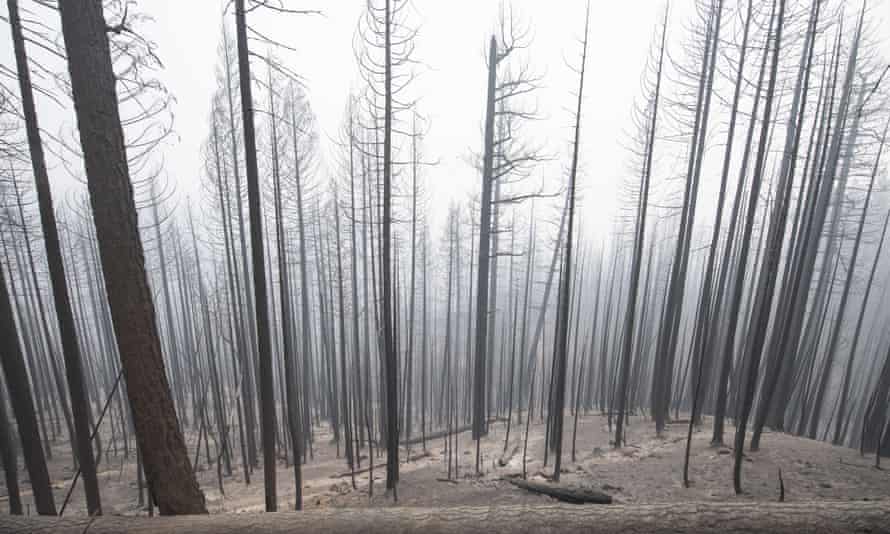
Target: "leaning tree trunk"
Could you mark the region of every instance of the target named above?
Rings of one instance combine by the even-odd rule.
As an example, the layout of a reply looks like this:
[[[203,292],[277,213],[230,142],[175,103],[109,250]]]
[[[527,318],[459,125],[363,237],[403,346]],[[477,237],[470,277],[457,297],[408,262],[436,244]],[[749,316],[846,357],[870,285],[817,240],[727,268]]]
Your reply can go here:
[[[567,204],[568,214],[566,244],[563,275],[562,292],[559,303],[562,320],[557,326],[557,365],[553,366],[556,376],[554,404],[555,412],[553,415],[555,443],[554,452],[555,456],[553,480],[558,481],[560,477],[563,437],[564,411],[568,348],[569,319],[572,272],[573,232],[574,227],[575,197],[579,151],[585,69],[587,56],[587,41],[589,22],[589,3],[588,1],[586,15],[581,60],[575,117],[573,146]]]
[[[5,481],[7,492],[7,499],[9,503],[9,513],[15,515],[21,515],[23,511],[19,485],[18,474],[17,452],[12,433],[12,428],[7,417],[7,413],[5,393],[0,387],[0,459],[4,468]]]
[[[688,460],[691,443],[691,426],[698,423],[699,413],[696,409],[699,401],[700,383],[703,377],[710,377],[714,361],[713,344],[720,315],[717,307],[711,309],[713,280],[716,259],[718,254],[721,227],[735,131],[744,76],[745,61],[748,48],[749,33],[752,16],[752,0],[748,0],[736,73],[735,85],[723,159],[718,199],[718,204],[705,273],[705,278],[699,304],[703,321],[699,326],[696,349],[699,367],[699,378],[693,384],[693,405],[684,464],[684,482],[688,482]],[[724,254],[727,258],[731,256],[732,240],[728,238]],[[712,301],[718,305],[722,300],[722,282],[717,297]],[[743,191],[740,187],[735,194],[741,199]],[[707,373],[703,370],[707,358]]]
[[[16,58],[17,69],[32,165],[34,175],[52,288],[66,368],[67,377],[72,403],[75,432],[71,439],[77,441],[78,462],[83,479],[89,515],[101,514],[101,507],[94,459],[90,442],[89,405],[83,377],[81,358],[73,314],[69,297],[60,243],[53,206],[41,138],[37,120],[23,33],[19,17],[17,0],[8,0],[9,13]],[[47,343],[51,345],[52,341],[47,335]],[[38,298],[42,313],[42,300]],[[64,399],[60,399],[64,406]]]
[[[107,294],[133,415],[138,446],[142,453],[149,486],[162,514],[206,513],[204,499],[191,468],[181,430],[178,423],[162,358],[156,318],[146,271],[115,88],[115,81],[101,0],[71,0],[59,4],[73,95]]]
[[[873,263],[866,286],[856,326],[854,330],[847,369],[845,372],[845,381],[851,370],[852,361],[855,357],[857,350],[862,325],[865,317],[873,282],[881,257],[881,253],[890,221],[890,210],[885,217],[884,222],[875,253],[875,257]],[[850,416],[844,423],[841,433],[841,438],[846,439],[848,426],[850,422],[854,417]],[[843,405],[844,397],[848,392],[846,388],[842,388],[841,396],[841,405]],[[876,358],[871,365],[873,369],[877,362]],[[872,371],[869,376],[874,376]]]
[[[704,145],[706,139],[715,68],[723,8],[723,1],[719,0],[716,5],[711,4],[705,40],[705,49],[702,55],[695,109],[695,115],[687,167],[679,231],[669,281],[668,299],[665,317],[666,322],[660,330],[656,350],[652,408],[657,434],[661,435],[667,422],[673,387],[672,375],[675,365],[680,326],[685,298],[685,291],[692,233],[694,224]]]
[[[775,211],[783,214],[774,233],[773,245],[768,245],[770,252],[775,251],[771,256],[778,258],[781,251],[790,203],[798,152],[805,114],[816,28],[819,12],[819,2],[814,2],[811,11],[803,54],[801,58],[798,76],[787,129],[784,153],[779,172],[779,181]],[[767,363],[765,379],[761,388],[761,397],[754,423],[754,430],[751,442],[751,449],[757,451],[761,434],[780,375],[782,373],[788,349],[776,351]],[[781,316],[784,310],[780,299],[775,315],[774,324],[782,325],[788,317]],[[789,246],[787,264],[792,262],[794,255],[793,247]],[[789,301],[793,302],[797,288],[792,285]],[[769,345],[763,350],[770,357]],[[787,330],[789,327],[780,327],[779,331]],[[768,316],[770,308],[765,308]],[[778,270],[778,262],[774,266]]]
[[[752,296],[755,304],[754,319],[750,325],[749,338],[753,340],[742,353],[747,362],[746,374],[741,377],[740,385],[741,402],[734,443],[734,458],[733,483],[736,494],[741,493],[741,468],[746,429],[752,406],[765,332],[770,313],[778,261],[781,250],[781,237],[776,245],[767,242],[767,254],[762,263],[760,277],[757,284],[758,292]],[[769,128],[769,120],[763,121],[757,155],[755,159],[755,173],[752,179],[745,232],[745,249],[750,239],[753,220],[757,209],[758,197],[763,180],[763,164],[766,157]],[[779,0],[770,77],[766,94],[764,116],[767,120],[771,115],[776,84],[785,13],[785,0]],[[786,203],[773,211],[774,220],[769,228],[783,228],[787,207]],[[739,276],[741,280],[744,269],[742,265]],[[780,179],[779,194],[782,194],[782,183]],[[747,257],[747,249],[742,257]],[[781,229],[775,234],[782,234]],[[737,281],[736,290],[740,289]]]
[[[729,389],[729,377],[733,362],[736,330],[731,323],[725,327],[726,331],[722,332],[721,327],[726,321],[723,317],[737,317],[740,302],[732,292],[726,293],[734,286],[729,286],[733,269],[731,264],[734,256],[738,256],[737,260],[740,266],[742,261],[747,262],[747,253],[743,258],[738,252],[734,255],[732,251],[736,245],[737,228],[742,221],[741,214],[745,181],[750,161],[764,79],[769,57],[768,50],[764,48],[760,62],[759,72],[749,120],[737,183],[735,198],[729,219],[725,250],[720,266],[715,299],[714,338],[711,347],[716,353],[719,363],[716,386],[714,394],[713,427],[711,443],[715,445],[722,444],[724,439],[725,417],[728,403]]]
[[[22,444],[23,455],[25,460],[38,513],[46,515],[55,515],[56,511],[40,435],[28,378],[27,370],[20,344],[9,293],[7,289],[3,269],[0,267],[0,337],[3,357],[0,358],[5,376],[11,402]]]
[[[872,194],[874,183],[880,168],[880,161],[890,122],[888,121],[883,133],[874,164],[863,206],[853,250],[847,272],[847,279],[844,290],[833,337],[830,351],[836,350],[838,340],[843,319],[844,306],[852,283],[856,260]],[[847,398],[857,343],[856,337],[854,337],[850,354],[845,367],[839,399],[839,405],[832,443],[840,446],[843,436],[841,430],[846,427],[846,423],[849,419],[846,412]],[[872,269],[863,299],[862,310],[864,312],[868,299],[874,274],[874,269]],[[880,250],[884,235],[882,231],[881,240],[878,245],[875,267],[880,256]],[[858,336],[861,325],[861,314],[854,334]]]
[[[856,69],[864,14],[862,10],[849,56],[841,101],[838,109],[835,132],[828,155],[827,168],[823,177],[826,190],[825,195],[820,196],[821,202],[815,228],[819,229],[813,234],[813,247],[818,247],[818,239],[821,235],[822,224],[825,220],[825,212],[828,208],[828,195],[834,182],[838,182],[835,192],[835,209],[829,227],[828,242],[825,254],[833,254],[833,241],[841,212],[847,176],[847,169],[843,169],[837,177],[837,166],[841,153],[844,137],[844,129],[850,110],[850,99],[853,89],[853,80]],[[815,438],[820,421],[826,392],[830,367],[822,372],[810,416],[807,433],[808,437]],[[857,111],[852,129],[848,136],[852,137],[855,133],[859,116]],[[828,352],[825,357],[831,358],[834,353]]]
[[[628,387],[633,344],[633,338],[640,273],[641,269],[650,182],[661,84],[661,77],[665,46],[667,23],[666,19],[662,32],[655,86],[654,90],[651,117],[647,126],[644,153],[644,159],[641,177],[635,226],[634,244],[625,319],[625,333],[622,340],[621,352],[619,358],[620,372],[618,386],[617,413],[614,446],[619,448],[625,440],[623,432],[628,395]]]

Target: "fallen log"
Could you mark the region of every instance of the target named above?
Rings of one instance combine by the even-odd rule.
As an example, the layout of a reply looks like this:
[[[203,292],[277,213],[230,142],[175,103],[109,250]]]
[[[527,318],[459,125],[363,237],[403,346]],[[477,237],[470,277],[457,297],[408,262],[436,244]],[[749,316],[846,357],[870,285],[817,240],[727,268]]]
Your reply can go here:
[[[366,473],[370,470],[370,466],[368,466],[352,471],[348,471],[331,476],[331,478],[343,478]],[[408,462],[413,462],[431,455],[428,451],[423,451],[414,455],[410,455],[407,459]],[[387,462],[373,464],[374,469],[381,469],[386,467]]]
[[[471,429],[471,425],[465,425],[451,431],[447,429],[442,430],[426,434],[426,436],[416,436],[410,439],[401,441],[400,445],[404,446],[409,445],[414,445],[422,443],[424,439],[427,441],[431,441],[445,437],[453,433],[460,433],[465,432]]]
[[[459,434],[465,432],[470,431],[472,427],[471,425],[464,425],[451,430],[445,429],[430,433],[428,433],[424,436],[416,436],[409,439],[400,441],[401,446],[421,444],[425,438],[428,441],[443,438],[452,434]],[[500,417],[496,417],[488,420],[488,424],[499,422],[506,423],[506,418]]]
[[[562,504],[530,506],[526,505],[432,508],[396,507],[365,509],[320,509],[294,512],[226,514],[170,517],[145,517],[99,516],[92,519],[87,517],[20,516],[0,515],[0,534],[24,532],[70,534],[107,534],[114,533],[135,534],[192,532],[198,534],[239,534],[244,533],[275,534],[290,532],[322,532],[346,534],[373,532],[467,534],[522,532],[594,532],[608,534],[649,532],[659,534],[692,532],[708,534],[770,532],[784,534],[807,532],[828,534],[846,532],[887,532],[890,527],[890,500],[865,501],[776,503],[772,502],[713,502],[599,506],[574,506]]]
[[[550,483],[525,480],[518,478],[503,478],[513,485],[531,492],[545,495],[560,501],[573,504],[612,504],[612,497],[605,493],[589,488],[568,486]]]

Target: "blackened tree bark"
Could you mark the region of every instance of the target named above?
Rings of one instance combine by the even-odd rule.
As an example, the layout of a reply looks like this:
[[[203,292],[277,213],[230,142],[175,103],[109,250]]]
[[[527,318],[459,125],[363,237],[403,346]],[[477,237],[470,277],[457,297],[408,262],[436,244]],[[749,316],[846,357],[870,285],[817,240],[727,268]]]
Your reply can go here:
[[[684,485],[688,485],[688,467],[693,425],[700,423],[699,397],[704,377],[709,376],[715,360],[713,348],[720,317],[719,308],[711,308],[712,301],[718,304],[722,301],[723,279],[718,286],[717,300],[712,299],[713,278],[718,251],[728,178],[732,156],[734,136],[737,121],[741,91],[744,80],[744,72],[753,7],[751,0],[747,4],[744,26],[738,61],[732,105],[723,160],[717,210],[714,225],[699,305],[701,322],[697,326],[693,348],[697,362],[697,375],[692,387],[692,405],[684,464]],[[729,237],[724,255],[728,259],[731,255],[732,241]],[[741,186],[736,193],[738,199],[743,197]],[[734,210],[732,221],[736,220],[737,210]]]
[[[488,320],[488,297],[487,284],[489,277],[491,238],[490,240],[491,218],[492,181],[496,77],[497,67],[497,42],[493,35],[489,44],[488,67],[488,84],[487,89],[482,180],[480,203],[480,230],[478,256],[475,331],[475,341],[473,367],[473,387],[472,436],[477,442],[483,435],[485,424],[485,394],[486,348]],[[480,470],[480,460],[477,446],[476,471]]]
[[[565,248],[562,290],[559,303],[562,320],[557,324],[557,364],[554,369],[556,374],[554,405],[555,409],[554,428],[555,443],[554,480],[559,482],[562,454],[565,394],[568,348],[569,312],[570,308],[574,219],[575,207],[575,196],[580,145],[580,130],[582,110],[585,68],[586,64],[590,6],[588,1],[587,5],[580,67],[578,72],[579,80],[575,114],[574,135],[568,192],[568,211],[566,249]]]
[[[392,215],[392,66],[391,15],[390,0],[386,0],[384,11],[385,20],[384,25],[384,129],[383,152],[383,204],[381,246],[381,277],[383,328],[384,373],[385,395],[387,415],[386,420],[386,436],[387,452],[386,487],[397,497],[396,486],[399,476],[398,458],[399,452],[398,409],[398,356],[395,349],[395,332],[393,323],[391,237]]]
[[[9,505],[9,513],[13,515],[21,515],[23,511],[18,479],[17,453],[12,434],[12,430],[7,417],[7,413],[5,393],[0,390],[0,459],[2,461]]]
[[[41,515],[55,515],[56,511],[35,411],[26,366],[20,344],[10,297],[2,268],[0,268],[0,337],[3,356],[0,360],[5,375],[11,403],[17,424],[26,466],[29,476],[37,510]],[[10,469],[4,464],[5,469]]]
[[[102,513],[94,458],[90,442],[89,405],[83,377],[81,358],[67,284],[41,138],[37,120],[24,37],[20,20],[17,0],[8,0],[9,16],[15,52],[18,77],[22,100],[22,111],[24,115],[33,170],[55,306],[65,362],[67,379],[70,392],[75,434],[71,439],[77,443],[75,449],[86,495],[88,514],[95,515]],[[53,342],[48,338],[47,343]]]
[[[340,347],[339,347],[341,384],[340,407],[340,415],[344,424],[345,438],[345,452],[347,459],[347,464],[352,474],[352,483],[355,488],[355,479],[354,475],[355,465],[355,456],[353,452],[353,431],[350,413],[350,401],[347,362],[347,345],[345,321],[346,316],[343,284],[342,247],[340,228],[339,196],[335,190],[334,208],[336,243],[336,261],[338,296]]]
[[[822,180],[825,194],[820,193],[818,211],[815,215],[815,228],[822,229],[825,222],[825,215],[828,209],[828,199],[833,186],[835,197],[835,211],[829,224],[829,238],[825,254],[833,255],[834,239],[839,219],[839,212],[847,179],[845,169],[838,173],[838,164],[841,154],[846,122],[852,109],[850,100],[853,89],[853,80],[857,68],[858,54],[864,18],[864,8],[861,13],[849,55],[841,100],[835,119],[836,125],[830,148],[827,154],[826,169]],[[824,398],[828,388],[828,377],[831,366],[823,366],[810,415],[807,433],[808,437],[815,438],[824,405]],[[812,244],[809,249],[814,257],[822,232],[816,231],[811,234]],[[852,137],[856,130],[855,124],[859,117],[858,112],[854,117],[854,127],[848,135]],[[829,352],[825,355],[829,358],[833,357],[833,353]]]
[[[286,403],[285,409],[287,426],[293,449],[293,460],[295,491],[295,510],[302,510],[302,487],[301,464],[302,438],[299,428],[299,405],[295,381],[296,373],[294,363],[295,355],[293,335],[289,267],[284,222],[280,173],[278,162],[278,141],[274,103],[274,91],[270,90],[271,132],[271,145],[273,152],[273,188],[277,251],[279,275],[281,314],[282,348],[284,364],[284,391]],[[295,175],[299,173],[300,159],[295,151],[294,156]],[[269,79],[269,87],[272,88],[272,75],[270,66]],[[296,107],[296,98],[290,103]]]
[[[301,357],[302,361],[302,368],[298,363],[296,371],[302,380],[296,381],[303,384],[301,417],[299,418],[301,434],[307,434],[310,432],[303,432],[303,424],[311,426],[307,413],[306,401],[309,397],[308,384],[309,376],[307,363],[312,357],[312,333],[310,313],[309,292],[306,245],[307,241],[303,188],[304,182],[299,163],[295,167],[296,203],[297,203],[300,289],[300,317],[301,325],[300,338],[302,345]],[[295,161],[299,162],[301,157],[295,107],[291,106],[291,114],[292,142]],[[303,440],[308,438],[304,435]]]
[[[245,147],[246,173],[254,286],[257,341],[259,362],[261,440],[264,460],[265,505],[267,512],[277,511],[275,447],[275,418],[274,387],[266,278],[256,145],[253,117],[253,107],[251,81],[244,0],[235,0],[236,35],[238,52],[239,76]]]
[[[890,122],[884,128],[865,197],[847,273],[847,279],[843,292],[834,333],[829,347],[829,351],[836,351],[844,315],[845,306],[853,280],[855,267],[863,231],[870,203],[875,180],[879,171],[880,161]],[[832,442],[836,445],[840,445],[842,441],[842,429],[848,419],[846,406],[855,354],[862,314],[860,314],[853,340],[852,348],[845,367],[839,399],[839,403]],[[874,275],[874,269],[872,269],[863,299],[862,310],[866,307]],[[880,257],[880,243],[879,245],[876,260]]]
[[[654,91],[651,96],[647,95],[651,100],[651,110],[646,122],[644,157],[640,181],[631,270],[626,307],[625,328],[619,362],[620,370],[618,386],[617,413],[614,446],[620,448],[624,440],[624,431],[625,414],[628,398],[628,390],[633,342],[633,337],[640,274],[641,270],[647,211],[657,120],[667,25],[667,10],[661,36]]]
[[[728,403],[728,385],[733,362],[736,329],[730,325],[722,339],[715,335],[715,357],[719,359],[719,368],[715,390],[715,400],[713,422],[712,445],[723,445],[726,412]],[[735,237],[739,224],[743,198],[745,179],[748,170],[764,79],[769,59],[768,48],[764,46],[761,58],[758,77],[746,137],[733,206],[731,211],[726,243],[729,252],[735,245]],[[741,294],[733,291],[727,296],[728,302],[723,298],[727,289],[736,289],[736,283],[741,284],[737,279],[732,287],[728,287],[733,258],[737,259],[739,265],[747,265],[747,255],[750,248],[741,243],[746,255],[725,253],[722,258],[717,285],[717,292],[715,298],[717,316],[721,321],[724,316],[731,318],[738,316],[741,302]],[[728,310],[724,314],[722,308]]]
[[[742,377],[741,401],[734,443],[734,458],[733,483],[736,494],[741,493],[741,468],[746,429],[753,402],[759,365],[771,304],[779,254],[781,250],[781,241],[778,246],[769,246],[773,243],[767,243],[769,256],[764,259],[761,268],[761,278],[758,284],[758,294],[752,297],[756,299],[755,304],[754,321],[751,325],[749,335],[753,335],[752,341],[746,347],[747,374]],[[785,10],[785,0],[779,0],[779,4],[772,55],[771,73],[765,101],[764,117],[758,150],[755,160],[755,173],[752,180],[743,248],[747,248],[757,208],[759,194],[763,180],[763,165],[768,147],[769,119],[773,103],[781,49]],[[779,227],[784,228],[784,217],[787,213],[787,204],[775,208],[773,215],[780,220],[770,225],[770,230]],[[737,291],[743,278],[743,266],[736,284]],[[780,229],[771,236],[782,233]],[[742,257],[747,257],[746,250]]]
[[[812,59],[819,13],[819,2],[813,2],[810,14],[807,34],[802,55],[788,123],[785,146],[779,172],[779,183],[776,198],[775,209],[781,216],[769,242],[771,257],[780,253],[787,223],[787,214],[790,204],[797,157],[806,109],[807,92],[809,88]],[[761,434],[775,390],[784,367],[787,353],[791,352],[790,348],[780,345],[780,349],[767,362],[766,373],[754,426],[754,434],[751,441],[751,450],[757,450]],[[780,300],[780,305],[777,309],[775,323],[781,325],[786,321],[781,312],[790,311]],[[789,284],[791,288],[790,295],[786,302],[794,302],[798,288],[795,284]],[[793,247],[789,246],[788,259],[786,265],[792,263],[794,256]],[[790,325],[778,328],[777,333],[793,329]],[[769,357],[769,345],[765,351]],[[774,266],[778,269],[778,263]]]
[[[229,204],[228,210],[230,214],[227,220],[229,229],[228,238],[231,244],[232,270],[236,292],[238,327],[238,335],[241,340],[242,382],[244,386],[244,409],[246,428],[247,455],[251,468],[257,464],[257,457],[255,433],[256,403],[255,389],[257,384],[254,378],[255,372],[254,368],[256,357],[256,324],[253,301],[248,291],[242,290],[241,279],[242,274],[246,289],[249,272],[243,210],[240,164],[238,147],[232,70],[233,62],[230,55],[230,40],[224,23],[223,28],[223,42],[225,87],[229,136],[232,161],[232,171],[234,186],[234,194],[227,194],[226,202],[231,204],[233,195],[238,225],[238,245],[236,246],[232,221],[232,209]],[[240,252],[241,268],[239,275],[238,260]]]
[[[161,353],[157,323],[146,271],[115,88],[115,81],[101,0],[74,0],[59,4],[64,39],[81,143],[107,295],[125,376],[137,439],[150,489],[162,514],[206,513],[204,499],[191,468],[182,433],[177,420]]]
[[[857,351],[861,328],[865,317],[874,278],[881,258],[881,253],[885,239],[888,225],[890,222],[890,210],[885,217],[881,233],[879,238],[874,260],[867,283],[857,322],[852,339],[849,359],[853,360]],[[846,438],[848,423],[854,417],[849,417],[845,423],[840,435],[844,438]],[[847,393],[847,389],[842,389],[842,395]],[[849,363],[847,367],[852,367]],[[841,400],[843,403],[843,396]]]
[[[699,184],[713,88],[717,51],[720,41],[721,20],[724,6],[723,0],[717,0],[711,3],[706,23],[707,27],[699,77],[693,129],[688,160],[679,232],[671,270],[664,325],[659,331],[652,390],[652,408],[657,434],[661,435],[665,427],[672,396],[673,384],[672,378],[680,334],[679,330],[685,298],[685,291],[691,240],[695,217]]]

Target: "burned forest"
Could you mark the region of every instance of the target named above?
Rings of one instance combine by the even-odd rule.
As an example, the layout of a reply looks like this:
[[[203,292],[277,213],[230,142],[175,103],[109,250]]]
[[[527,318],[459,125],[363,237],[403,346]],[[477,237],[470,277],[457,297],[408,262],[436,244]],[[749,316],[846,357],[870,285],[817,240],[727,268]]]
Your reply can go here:
[[[890,2],[875,0],[681,0],[634,2],[503,0],[436,2],[428,0],[8,0],[0,18],[0,349],[0,532],[887,532],[890,526],[890,217]]]

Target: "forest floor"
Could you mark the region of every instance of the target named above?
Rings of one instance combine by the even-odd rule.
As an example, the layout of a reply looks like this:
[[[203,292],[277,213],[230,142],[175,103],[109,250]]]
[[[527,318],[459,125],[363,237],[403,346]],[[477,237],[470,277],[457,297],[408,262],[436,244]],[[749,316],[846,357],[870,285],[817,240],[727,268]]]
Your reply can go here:
[[[662,438],[655,437],[654,424],[648,418],[630,417],[626,446],[616,449],[609,444],[613,434],[604,415],[581,416],[578,425],[576,460],[572,461],[572,418],[566,417],[561,480],[564,484],[590,487],[612,495],[614,502],[631,503],[744,500],[776,501],[779,494],[778,474],[781,469],[787,501],[882,499],[890,496],[890,470],[876,470],[873,455],[862,457],[855,450],[779,433],[764,433],[760,451],[746,453],[742,476],[745,493],[737,497],[732,490],[732,447],[711,447],[711,421],[707,417],[701,430],[693,434],[690,467],[690,488],[682,486],[682,468],[688,422],[669,425]],[[533,494],[509,484],[502,478],[521,473],[524,426],[514,422],[507,454],[501,467],[506,422],[493,422],[481,445],[482,475],[475,475],[475,445],[467,431],[458,435],[459,474],[448,482],[444,438],[428,440],[425,457],[420,443],[402,449],[397,504],[385,490],[385,467],[380,459],[375,462],[373,497],[369,497],[369,472],[356,474],[354,490],[345,460],[340,456],[327,428],[317,429],[312,459],[303,468],[304,507],[437,506],[550,503],[550,497]],[[233,459],[233,476],[224,478],[224,496],[219,490],[216,467],[207,465],[203,445],[197,474],[211,513],[262,511],[264,507],[262,468],[254,468],[250,484],[244,484],[239,456]],[[103,512],[129,515],[146,514],[138,502],[135,453],[127,459],[112,452],[98,466]],[[49,465],[57,506],[61,504],[74,476],[70,451],[66,444],[56,443]],[[543,466],[545,426],[536,419],[530,427],[526,471],[531,479],[552,475],[553,457]],[[277,484],[280,510],[294,508],[293,468],[279,462]],[[77,485],[65,514],[85,514],[85,503],[81,484]],[[32,502],[26,474],[19,457],[23,501],[26,507]],[[187,433],[190,454],[194,457],[197,434]],[[6,490],[0,487],[0,507],[5,508]],[[361,468],[367,468],[367,450],[362,450]],[[735,429],[727,427],[726,439],[730,443]]]

